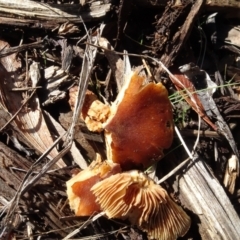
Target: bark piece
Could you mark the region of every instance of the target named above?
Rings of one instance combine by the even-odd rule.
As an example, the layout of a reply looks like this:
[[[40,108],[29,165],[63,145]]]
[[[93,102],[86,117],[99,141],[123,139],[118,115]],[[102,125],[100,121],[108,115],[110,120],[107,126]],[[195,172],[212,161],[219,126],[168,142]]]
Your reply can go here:
[[[34,48],[43,48],[44,46],[44,40],[40,40],[42,41],[39,41],[27,44],[23,44],[19,46],[13,47],[9,47],[6,43],[6,45],[1,47],[0,56],[1,57],[5,57],[14,53],[20,52],[26,50],[28,50]]]
[[[216,178],[213,175],[210,168],[197,156],[195,156],[194,161],[190,163],[184,173],[179,179],[179,184],[175,185],[175,190],[180,193],[181,202],[189,209],[198,216],[200,224],[199,229],[201,235],[201,239],[205,240],[228,239],[238,239],[240,235],[240,220],[223,188]]]
[[[26,0],[19,1],[17,0],[0,0],[0,18],[1,24],[11,25],[18,26],[25,26],[35,28],[44,28],[48,29],[55,28],[59,24],[64,23],[68,21],[75,24],[85,22],[93,21],[105,16],[107,12],[110,12],[111,4],[107,3],[105,4],[100,1],[95,1],[91,4],[89,8],[82,8],[80,4],[47,4],[34,1]]]
[[[231,158],[229,158],[227,163],[225,173],[223,182],[225,187],[228,189],[231,194],[233,194],[235,190],[235,184],[238,176],[239,171],[239,167],[238,158],[234,155],[232,155]]]
[[[32,176],[27,176],[31,178],[41,169],[42,165],[32,168],[32,163],[7,146],[0,142],[0,197],[1,195],[0,203],[1,224],[0,229],[1,239],[8,239],[9,234],[14,234],[15,232],[17,237],[23,234],[27,237],[27,226],[26,219],[34,226],[33,231],[34,235],[55,229],[60,229],[57,233],[57,238],[63,238],[66,234],[66,230],[64,230],[64,226],[71,226],[71,222],[66,222],[63,224],[60,220],[61,217],[67,214],[68,210],[60,210],[62,207],[66,198],[64,194],[65,189],[64,188],[65,179],[64,174],[67,174],[64,171],[47,174],[40,179],[42,180],[38,182],[27,192],[24,193],[20,199],[15,201],[13,208],[9,208],[9,205],[16,195],[19,194],[19,187],[26,178],[26,172],[31,171]],[[7,214],[3,214],[4,208]]]
[[[153,43],[156,47],[156,52],[161,56],[160,61],[167,67],[171,66],[171,65],[179,53],[181,49],[186,41],[190,33],[194,23],[204,4],[205,0],[197,0],[193,3],[189,0],[183,3],[174,2],[167,6],[160,20],[158,21],[157,26],[158,30],[154,39]],[[163,72],[162,68],[159,68],[157,72],[157,79],[159,74]],[[182,24],[181,18],[185,19],[184,23]],[[189,6],[192,8],[189,11]]]
[[[41,100],[43,101],[42,105],[44,106],[55,103],[56,102],[66,97],[66,92],[67,90],[64,91],[64,86],[66,86],[72,82],[77,78],[69,74],[58,66],[50,66],[44,70],[44,74],[42,90],[40,90],[41,92]],[[61,88],[61,90],[58,89]]]
[[[23,87],[28,82],[23,82],[19,77],[19,69],[21,66],[21,62],[17,58],[15,53],[11,55],[0,59],[0,69],[2,80],[0,83],[1,99],[1,104],[4,110],[10,113],[9,115],[14,115],[18,110],[19,112],[13,120],[12,124],[14,125],[27,141],[28,143],[41,153],[43,153],[47,148],[53,144],[53,140],[51,135],[46,124],[40,107],[39,100],[37,96],[34,92],[12,92],[12,89],[18,87]],[[22,107],[23,103],[30,95],[32,93],[32,98],[29,102],[24,108]],[[58,153],[55,147],[48,156],[54,158]],[[57,163],[59,167],[64,167],[65,163],[60,159]],[[6,42],[1,41],[0,43],[2,47],[9,47]]]
[[[235,8],[240,8],[240,4],[238,0],[229,0],[225,1],[219,0],[207,0],[205,3],[205,8],[212,11],[215,10],[229,10]],[[166,6],[169,1],[167,0],[136,0],[135,3],[141,6],[146,7],[151,7],[156,9],[157,7],[161,8]]]

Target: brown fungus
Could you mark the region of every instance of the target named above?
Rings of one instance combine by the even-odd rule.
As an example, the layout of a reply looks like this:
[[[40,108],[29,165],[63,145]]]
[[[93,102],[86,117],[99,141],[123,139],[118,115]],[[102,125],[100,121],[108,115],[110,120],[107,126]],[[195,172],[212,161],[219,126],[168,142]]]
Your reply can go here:
[[[169,196],[166,191],[143,173],[133,169],[132,171],[116,174],[94,185],[91,189],[96,197],[98,202],[103,210],[109,218],[115,218],[128,219],[132,224],[136,225],[143,230],[147,232],[150,239],[167,240],[173,240],[180,236],[183,236],[189,229],[191,222],[189,217],[180,206],[177,205]]]
[[[111,112],[107,122],[103,124],[105,130],[105,134],[107,149],[107,158],[112,161],[120,164],[123,170],[140,169],[145,169],[163,157],[163,149],[167,149],[171,146],[173,138],[173,118],[171,104],[168,98],[168,93],[165,87],[160,83],[157,84],[153,83],[144,84],[145,78],[140,76],[133,72],[127,79],[116,100],[111,107]]]
[[[82,108],[81,117],[84,121],[85,122],[88,129],[93,132],[99,132],[103,131],[103,127],[102,124],[107,121],[108,118],[110,113],[110,106],[104,104],[98,100],[96,95],[92,92],[89,90],[87,90],[85,96],[84,103]],[[75,105],[77,96],[78,88],[79,87],[75,86],[69,90],[69,104],[73,112]]]
[[[165,87],[160,83],[146,83],[146,77],[140,76],[135,72],[131,72],[130,76],[126,76],[124,84],[113,104],[109,106],[102,104],[92,92],[87,91],[82,112],[82,116],[89,130],[99,132],[104,130],[106,142],[107,156],[108,160],[120,164],[123,170],[137,169],[141,170],[145,169],[163,157],[163,150],[171,146],[173,138],[173,117],[171,104],[168,98],[168,93]]]
[[[70,208],[74,211],[77,216],[89,216],[95,213],[100,212],[100,205],[96,202],[96,198],[90,190],[92,186],[103,179],[107,178],[111,175],[121,172],[121,169],[119,165],[114,163],[105,161],[106,162],[93,161],[90,166],[71,178],[70,180],[66,182],[67,188],[67,194],[69,201]]]

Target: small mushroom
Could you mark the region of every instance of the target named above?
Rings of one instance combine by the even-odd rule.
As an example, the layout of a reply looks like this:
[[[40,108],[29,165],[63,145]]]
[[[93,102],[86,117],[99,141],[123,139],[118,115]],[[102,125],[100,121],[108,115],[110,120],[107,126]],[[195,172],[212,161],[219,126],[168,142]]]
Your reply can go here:
[[[108,118],[110,113],[110,106],[104,104],[98,100],[96,95],[92,92],[88,90],[87,89],[84,102],[81,115],[82,118],[85,122],[88,129],[93,132],[99,132],[103,131],[103,127],[102,124],[107,121]],[[69,90],[69,104],[72,110],[74,109],[75,104],[77,96],[78,87],[76,86]]]
[[[90,166],[79,173],[66,182],[67,188],[67,194],[69,201],[70,208],[74,211],[76,216],[89,216],[95,213],[100,212],[100,205],[96,202],[96,198],[90,190],[92,186],[103,179],[108,177],[113,174],[121,172],[121,169],[119,165],[108,161],[101,162],[98,160],[92,162]]]
[[[147,232],[150,239],[169,240],[177,239],[177,237],[185,235],[189,228],[191,223],[189,216],[185,213],[183,209],[172,200],[164,189],[143,173],[136,170],[116,174],[105,179],[100,182],[95,184],[91,189],[102,209],[109,218],[113,218],[128,219],[133,224],[141,228],[142,230]]]
[[[163,149],[167,149],[171,146],[173,138],[173,118],[171,104],[168,98],[168,93],[165,87],[160,83],[156,84],[152,83],[145,84],[146,78],[138,75],[135,71],[126,79],[125,83],[116,100],[111,107],[111,112],[107,122],[102,124],[105,130],[105,134],[107,150],[107,158],[112,161],[120,164],[123,170],[140,169],[145,169],[163,157]]]

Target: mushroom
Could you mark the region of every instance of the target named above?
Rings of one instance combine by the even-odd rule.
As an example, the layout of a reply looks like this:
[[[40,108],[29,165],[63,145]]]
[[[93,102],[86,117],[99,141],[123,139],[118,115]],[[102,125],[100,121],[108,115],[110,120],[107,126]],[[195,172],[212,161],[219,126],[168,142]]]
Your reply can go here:
[[[92,186],[103,179],[108,177],[113,174],[121,172],[121,169],[119,165],[111,162],[106,161],[102,162],[98,160],[92,162],[90,166],[79,173],[66,182],[67,188],[67,194],[69,201],[70,208],[74,211],[76,216],[89,216],[95,213],[100,212],[100,207],[96,200],[95,196],[93,194],[90,190]]]
[[[84,102],[81,114],[81,116],[84,121],[85,122],[88,129],[93,132],[99,132],[103,131],[102,123],[106,122],[109,116],[110,112],[110,108],[109,106],[104,104],[98,100],[96,95],[92,92],[88,90],[87,89]],[[75,104],[77,96],[78,87],[76,86],[75,86],[69,90],[69,104],[72,110],[74,109]]]
[[[136,170],[132,170],[124,173],[119,173],[109,177],[94,185],[90,190],[94,193],[101,208],[109,218],[113,218],[128,219],[131,223],[141,228],[142,230],[147,232],[150,239],[167,240],[172,240],[184,235],[189,229],[191,222],[189,217],[180,206],[179,206],[172,200],[164,189],[143,173]]]
[[[168,98],[168,93],[165,87],[160,83],[151,83],[145,84],[146,78],[138,75],[136,72],[132,72],[130,76],[126,78],[125,83],[116,100],[111,107],[111,112],[109,118],[103,125],[105,130],[105,134],[107,153],[107,159],[120,164],[123,170],[140,169],[145,169],[163,157],[163,149],[167,149],[171,146],[173,138],[173,118],[171,104]]]
[[[165,87],[160,83],[146,83],[146,77],[138,75],[136,72],[131,72],[131,74],[125,78],[125,82],[116,99],[111,106],[105,105],[98,100],[96,95],[89,91],[87,91],[81,115],[90,131],[101,132],[103,129],[106,141],[107,159],[120,164],[123,170],[140,169],[145,169],[163,157],[163,150],[171,146],[173,138],[173,117],[171,104],[168,98],[168,93]],[[72,106],[75,101],[74,89],[70,93],[70,105]]]

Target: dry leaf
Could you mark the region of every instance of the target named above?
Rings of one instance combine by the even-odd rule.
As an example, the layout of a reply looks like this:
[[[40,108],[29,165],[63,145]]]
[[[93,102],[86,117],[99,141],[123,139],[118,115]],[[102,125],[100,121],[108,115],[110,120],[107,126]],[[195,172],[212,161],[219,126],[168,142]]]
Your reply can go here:
[[[171,75],[169,76],[176,88],[183,97],[193,109],[195,111],[199,114],[202,119],[206,122],[207,122],[216,132],[217,128],[208,117],[206,114],[201,102],[199,99],[197,93],[196,95],[196,90],[192,83],[190,82],[188,78],[183,75],[179,70],[175,70],[173,74],[175,77],[174,79]],[[178,81],[175,79],[176,77],[178,80]]]

